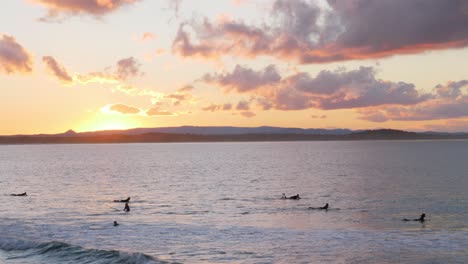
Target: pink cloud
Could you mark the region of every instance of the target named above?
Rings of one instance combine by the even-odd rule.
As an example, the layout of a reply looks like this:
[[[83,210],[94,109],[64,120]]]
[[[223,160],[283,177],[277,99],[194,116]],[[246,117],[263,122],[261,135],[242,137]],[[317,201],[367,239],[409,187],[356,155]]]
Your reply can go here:
[[[16,42],[16,40],[14,37],[6,35],[0,35],[0,72],[7,74],[18,72],[19,73],[28,73],[32,72],[33,59],[29,52],[23,48],[23,46]]]
[[[70,76],[65,68],[56,61],[54,57],[50,56],[45,56],[41,59],[46,65],[48,71],[61,81],[69,83],[73,81],[72,77]]]

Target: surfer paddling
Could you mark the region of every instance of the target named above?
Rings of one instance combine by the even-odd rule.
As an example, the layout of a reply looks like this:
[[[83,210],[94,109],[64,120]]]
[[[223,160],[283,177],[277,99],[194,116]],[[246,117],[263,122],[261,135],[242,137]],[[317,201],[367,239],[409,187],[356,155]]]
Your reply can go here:
[[[414,219],[403,219],[403,221],[412,221],[425,222],[425,216],[426,216],[424,212],[423,214],[421,214],[420,218]]]
[[[25,191],[24,193],[16,194],[12,194],[9,196],[27,196],[27,194]]]
[[[282,195],[282,198],[280,199],[285,199],[298,200],[302,198],[298,195],[300,194],[298,194],[288,197],[286,196],[284,192]]]
[[[130,202],[130,197],[126,198],[128,199],[120,200],[115,200],[112,202],[119,202],[126,203]]]
[[[329,205],[327,202],[324,206],[320,207],[310,207],[307,209],[320,210],[328,210],[329,206]]]

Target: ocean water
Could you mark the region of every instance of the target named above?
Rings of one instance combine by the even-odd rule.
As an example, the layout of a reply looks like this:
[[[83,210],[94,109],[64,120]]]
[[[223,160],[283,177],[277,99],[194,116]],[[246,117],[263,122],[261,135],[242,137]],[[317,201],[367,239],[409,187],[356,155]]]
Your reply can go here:
[[[468,263],[468,141],[356,141],[349,142],[176,143],[148,144],[36,145],[0,146],[0,263],[302,263]],[[111,202],[129,196],[131,200],[129,213],[122,212],[124,204]],[[427,213],[427,222],[403,222],[402,218],[418,218],[421,213]],[[282,193],[289,195],[301,194],[302,200],[280,200]],[[307,209],[330,203],[329,211]],[[28,197],[13,197],[8,194],[26,192]],[[121,224],[114,228],[113,221]]]

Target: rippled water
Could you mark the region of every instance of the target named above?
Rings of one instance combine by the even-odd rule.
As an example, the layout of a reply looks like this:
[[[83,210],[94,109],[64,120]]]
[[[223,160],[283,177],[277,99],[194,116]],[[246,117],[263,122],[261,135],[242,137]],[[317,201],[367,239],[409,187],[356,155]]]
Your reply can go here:
[[[9,263],[159,263],[164,262],[199,263],[468,263],[468,141],[357,141],[350,142],[207,143],[0,146],[0,262]],[[122,213],[123,204],[111,201],[131,197],[131,213]],[[401,218],[417,218],[423,212],[427,214],[427,221],[423,224],[416,222],[402,222]],[[289,195],[300,194],[303,199],[296,201],[279,199],[282,193]],[[330,203],[331,210],[326,211],[307,209]],[[19,193],[27,191],[28,197],[10,197],[9,193]],[[117,227],[111,226],[114,220],[121,224]]]

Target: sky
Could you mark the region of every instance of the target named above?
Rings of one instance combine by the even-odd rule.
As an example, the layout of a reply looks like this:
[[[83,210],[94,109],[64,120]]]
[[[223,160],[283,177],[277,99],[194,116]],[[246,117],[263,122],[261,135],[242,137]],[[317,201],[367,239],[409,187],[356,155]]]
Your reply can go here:
[[[141,127],[194,126],[277,126],[284,127],[369,129],[388,128],[418,131],[468,132],[468,1],[456,0],[167,0],[4,0],[0,9],[0,135],[51,133],[62,133],[71,128],[77,132]]]

